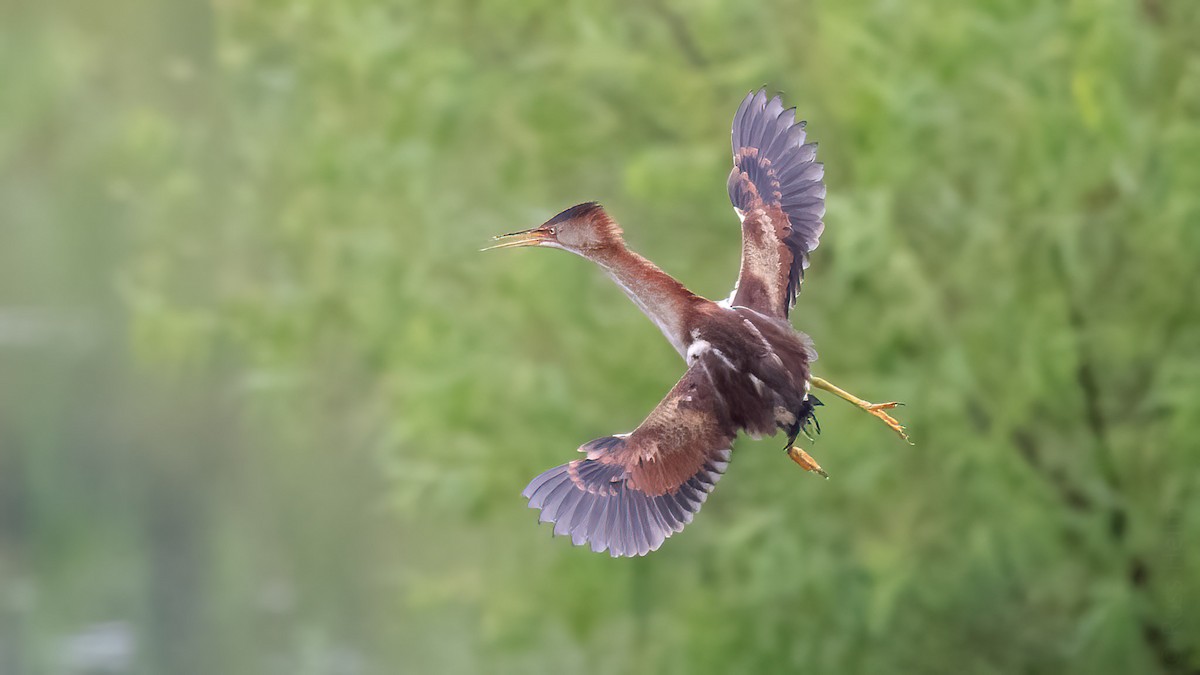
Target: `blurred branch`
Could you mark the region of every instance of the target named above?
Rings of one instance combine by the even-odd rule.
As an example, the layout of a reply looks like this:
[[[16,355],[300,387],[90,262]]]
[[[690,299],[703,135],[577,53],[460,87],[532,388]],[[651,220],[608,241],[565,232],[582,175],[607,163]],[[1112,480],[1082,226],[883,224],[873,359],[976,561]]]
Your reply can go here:
[[[1065,255],[1061,246],[1056,246],[1052,258],[1052,268],[1061,286],[1067,306],[1067,322],[1075,341],[1077,357],[1076,379],[1083,401],[1087,427],[1092,437],[1095,461],[1110,494],[1107,516],[1109,536],[1115,548],[1126,552],[1126,579],[1132,591],[1148,596],[1152,577],[1151,569],[1142,555],[1127,549],[1128,512],[1123,493],[1120,474],[1112,454],[1107,421],[1102,409],[1101,391],[1097,375],[1097,365],[1087,340],[1089,329],[1087,320],[1072,287],[1066,268]],[[1161,622],[1147,612],[1143,612],[1139,620],[1141,634],[1146,645],[1164,673],[1196,673],[1200,671],[1189,665],[1192,661],[1188,650],[1177,646]]]
[[[1083,400],[1085,417],[1093,442],[1093,451],[1097,465],[1108,488],[1118,497],[1120,490],[1120,476],[1111,452],[1107,422],[1102,410],[1101,395],[1094,359],[1087,341],[1089,329],[1081,307],[1071,287],[1061,246],[1055,248],[1055,254],[1052,260],[1052,268],[1058,279],[1064,295],[1067,307],[1067,323],[1075,342],[1078,357],[1076,367],[1076,380]],[[1123,506],[1116,505],[1114,500],[1113,510],[1123,510]]]
[[[1108,420],[1104,412],[1097,363],[1087,342],[1088,320],[1070,284],[1062,249],[1056,248],[1051,265],[1066,298],[1068,326],[1075,341],[1077,355],[1076,380],[1083,402],[1086,427],[1092,439],[1093,455],[1108,493],[1106,517],[1109,539],[1114,547],[1125,554],[1125,579],[1135,593],[1145,596],[1151,593],[1152,570],[1143,555],[1127,550],[1128,510],[1124,498],[1120,472],[1112,453]],[[1017,427],[1011,433],[1011,439],[1020,456],[1037,473],[1048,481],[1066,507],[1081,512],[1097,512],[1097,504],[1087,493],[1079,488],[1065,471],[1049,467],[1045,462],[1036,434],[1024,427]],[[1200,672],[1195,666],[1190,650],[1179,647],[1163,624],[1146,611],[1139,618],[1139,628],[1143,641],[1163,672],[1195,675]],[[982,433],[991,431],[994,421],[986,405],[974,397],[967,401],[967,414],[973,425]],[[1166,344],[1171,342],[1181,320],[1173,316]]]
[[[1048,480],[1065,505],[1079,512],[1092,512],[1096,504],[1085,492],[1072,483],[1067,473],[1060,468],[1046,466],[1043,460],[1040,446],[1034,434],[1025,428],[1016,428],[1011,435],[1012,441],[1020,454],[1035,472]]]
[[[1087,493],[1072,482],[1068,474],[1060,468],[1047,465],[1036,434],[1022,425],[1012,430],[1010,438],[1020,455],[1035,473],[1047,480],[1065,505],[1080,512],[1094,511],[1095,503]],[[974,396],[967,400],[966,406],[968,417],[973,425],[980,434],[990,433],[993,427],[993,419],[987,408]]]
[[[650,7],[665,23],[673,39],[678,45],[689,63],[697,69],[706,69],[709,65],[709,60],[700,50],[690,30],[684,17],[678,12],[669,6],[662,0],[658,0],[650,3]]]
[[[1141,0],[1140,5],[1141,10],[1146,19],[1157,26],[1161,26],[1165,20],[1165,12],[1161,0]]]

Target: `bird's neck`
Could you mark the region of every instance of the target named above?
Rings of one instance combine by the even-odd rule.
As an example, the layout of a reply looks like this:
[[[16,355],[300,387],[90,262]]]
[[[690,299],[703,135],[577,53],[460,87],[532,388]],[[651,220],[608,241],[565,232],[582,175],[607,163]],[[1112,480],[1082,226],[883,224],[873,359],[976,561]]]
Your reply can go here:
[[[703,300],[647,259],[628,248],[622,241],[593,253],[588,257],[601,266],[631,299],[659,328],[679,354],[686,357],[686,349],[689,342],[686,326],[688,313],[692,304]]]

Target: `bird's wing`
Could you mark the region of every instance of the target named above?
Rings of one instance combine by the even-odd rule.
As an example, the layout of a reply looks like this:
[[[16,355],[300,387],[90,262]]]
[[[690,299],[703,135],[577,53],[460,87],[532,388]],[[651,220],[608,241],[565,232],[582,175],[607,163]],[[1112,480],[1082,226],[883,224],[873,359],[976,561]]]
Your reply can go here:
[[[541,509],[540,522],[554,522],[554,534],[569,535],[577,546],[588,542],[594,552],[608,550],[613,557],[643,555],[658,548],[666,538],[679,531],[692,520],[726,468],[737,429],[730,421],[723,402],[708,374],[711,363],[704,357],[698,359],[640,426],[631,433],[595,439],[579,448],[587,457],[550,469],[532,480],[523,492],[531,508]]]
[[[732,129],[733,168],[728,179],[729,196],[742,222],[743,244],[739,279],[729,302],[775,316],[786,317],[794,303],[808,262],[809,253],[816,248],[823,229],[824,201],[823,165],[815,161],[817,143],[805,144],[805,122],[795,122],[794,109],[784,110],[780,96],[767,100],[766,90],[748,94],[734,117]]]

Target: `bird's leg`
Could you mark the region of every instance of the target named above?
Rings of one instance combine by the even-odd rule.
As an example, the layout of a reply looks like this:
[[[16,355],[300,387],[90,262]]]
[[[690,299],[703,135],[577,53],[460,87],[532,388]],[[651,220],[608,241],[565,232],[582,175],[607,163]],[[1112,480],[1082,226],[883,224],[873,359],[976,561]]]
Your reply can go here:
[[[796,423],[794,427],[789,431],[788,440],[785,451],[790,458],[806,471],[810,471],[815,472],[824,477],[829,478],[828,474],[808,453],[801,449],[794,446],[795,441],[802,431],[810,441],[815,440],[800,423]]]
[[[878,418],[882,421],[905,441],[912,444],[906,433],[905,427],[884,411],[904,404],[898,402],[872,403],[859,398],[819,377],[811,376],[811,384],[816,387],[830,392],[857,406],[861,409]]]

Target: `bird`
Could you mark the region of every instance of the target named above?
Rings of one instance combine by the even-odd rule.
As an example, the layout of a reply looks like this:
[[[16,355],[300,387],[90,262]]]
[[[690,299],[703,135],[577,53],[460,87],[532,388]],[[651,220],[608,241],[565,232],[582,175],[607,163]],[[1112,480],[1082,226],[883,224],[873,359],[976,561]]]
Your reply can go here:
[[[820,430],[814,408],[822,404],[812,392],[814,387],[838,396],[881,420],[904,441],[910,442],[905,427],[887,413],[901,402],[870,403],[810,372],[817,355],[811,338],[793,328],[789,319],[812,255],[824,230],[826,188],[823,164],[816,161],[817,143],[806,141],[806,122],[795,120],[795,108],[784,109],[781,93],[769,98],[765,87],[745,95],[732,121],[733,166],[727,180],[728,194],[742,229],[741,265],[730,297],[716,302],[696,294],[625,244],[623,229],[599,202],[585,202],[568,208],[537,227],[493,237],[499,242],[482,250],[528,247],[554,248],[576,254],[598,265],[657,327],[687,364],[683,376],[636,429],[591,440],[578,448],[583,457],[544,471],[521,492],[529,507],[540,510],[539,521],[553,523],[553,535],[569,536],[573,544],[615,557],[645,556],[689,524],[726,470],[739,431],[756,438],[786,433],[785,454],[802,468],[828,478],[828,474],[810,454],[795,445],[798,435]]]

